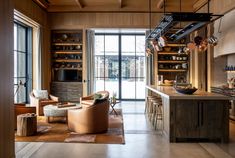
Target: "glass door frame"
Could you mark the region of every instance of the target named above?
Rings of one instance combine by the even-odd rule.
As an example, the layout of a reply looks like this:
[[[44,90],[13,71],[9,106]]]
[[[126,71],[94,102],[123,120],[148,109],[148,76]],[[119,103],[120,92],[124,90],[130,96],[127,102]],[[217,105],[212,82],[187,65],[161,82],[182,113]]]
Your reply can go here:
[[[17,20],[14,20],[14,27],[16,27],[16,29],[17,39],[14,35],[14,42],[16,41],[16,44],[13,44],[17,46],[16,50],[14,47],[14,58],[19,53],[25,54],[25,72],[24,76],[15,76],[16,71],[15,73],[14,71],[14,101],[18,102],[19,96],[19,92],[20,91],[16,92],[15,88],[17,89],[18,83],[19,85],[18,80],[22,80],[22,79],[26,80],[22,83],[25,84],[20,86],[23,86],[25,89],[25,99],[24,97],[25,102],[23,103],[29,103],[29,93],[32,89],[32,50],[32,27],[28,26],[25,24]],[[18,49],[19,41],[18,31],[18,27],[20,27],[24,29],[25,31],[24,35],[25,37],[25,44],[24,42],[25,51],[20,50]],[[15,80],[17,80],[17,83],[15,83]],[[19,63],[15,63],[13,64],[17,64]],[[14,70],[15,71],[15,67]],[[17,70],[18,72],[18,69]]]
[[[118,36],[118,69],[119,67],[118,83],[119,93],[117,94],[119,99],[119,100],[126,101],[143,101],[146,99],[124,99],[121,98],[122,94],[122,46],[121,42],[122,42],[121,40],[122,36],[134,36],[136,38],[136,36],[144,36],[145,38],[145,34],[143,33],[95,33],[95,37],[97,35],[104,36],[105,38],[106,34],[108,36],[113,36],[111,35]],[[136,67],[135,69],[135,81],[136,83],[136,78],[143,78],[141,77],[136,77]],[[136,98],[136,84],[135,86],[135,98]],[[103,78],[102,76],[103,79],[104,78],[104,83],[106,78],[105,75]],[[136,50],[135,52],[135,59],[136,57]],[[136,46],[136,40],[135,41],[135,48]],[[135,67],[136,65],[136,59],[135,61]],[[99,78],[98,77],[97,77],[93,76],[96,78]],[[104,56],[105,58],[105,53]],[[102,78],[101,77],[99,77],[100,78]],[[105,89],[105,86],[104,87]]]

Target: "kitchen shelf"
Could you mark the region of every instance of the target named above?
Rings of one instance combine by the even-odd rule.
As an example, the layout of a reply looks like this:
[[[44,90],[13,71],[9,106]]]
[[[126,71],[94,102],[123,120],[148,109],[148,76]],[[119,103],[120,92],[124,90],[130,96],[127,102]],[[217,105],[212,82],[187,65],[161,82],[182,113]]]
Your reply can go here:
[[[187,55],[189,54],[183,53],[173,52],[169,52],[163,51],[162,52],[158,52],[159,55]]]
[[[158,61],[158,63],[187,63],[187,61],[185,60],[181,61],[183,60],[178,61],[176,60],[160,60],[162,61]]]
[[[78,70],[82,71],[82,68],[52,68],[55,70]]]
[[[57,52],[53,52],[51,53],[58,54],[82,54],[82,52],[80,51],[55,51]]]
[[[189,71],[189,57],[190,59],[189,53],[184,52],[180,53],[178,53],[179,49],[183,49],[181,48],[187,45],[186,44],[170,43],[168,43],[163,49],[162,51],[157,52],[157,58],[156,62],[157,68],[157,75],[162,75],[164,80],[175,80],[176,76],[179,75],[183,75],[187,76]]]
[[[183,72],[187,71],[187,69],[158,69],[159,72]]]
[[[185,44],[177,44],[173,43],[169,43],[165,46],[168,47],[166,46],[171,47],[183,47],[187,45]]]
[[[82,60],[78,59],[56,59],[52,61],[56,62],[82,62]]]
[[[70,46],[77,45],[75,46],[79,45],[82,45],[82,43],[52,43],[52,45],[61,46]]]

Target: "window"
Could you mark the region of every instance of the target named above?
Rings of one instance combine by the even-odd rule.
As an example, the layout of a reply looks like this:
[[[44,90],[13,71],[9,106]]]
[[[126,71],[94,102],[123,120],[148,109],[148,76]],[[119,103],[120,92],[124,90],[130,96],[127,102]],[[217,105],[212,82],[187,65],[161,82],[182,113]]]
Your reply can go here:
[[[95,38],[95,91],[106,90],[112,94],[114,92],[117,94],[117,98],[130,100],[131,99],[144,99],[145,97],[145,44],[145,38],[144,34],[108,34],[96,33]]]
[[[29,97],[29,93],[32,89],[32,28],[18,22],[15,22],[14,25],[14,102],[17,103],[25,103],[29,102],[28,95]]]

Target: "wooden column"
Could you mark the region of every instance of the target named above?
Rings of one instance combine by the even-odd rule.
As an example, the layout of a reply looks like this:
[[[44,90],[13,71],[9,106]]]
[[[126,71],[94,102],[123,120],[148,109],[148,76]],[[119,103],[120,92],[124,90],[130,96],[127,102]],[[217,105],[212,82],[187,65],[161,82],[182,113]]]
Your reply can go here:
[[[214,72],[214,47],[210,45],[208,45],[207,56],[207,88],[208,92],[211,92],[212,81],[214,80],[213,74]],[[212,34],[213,35],[214,32],[213,25],[211,24],[207,26],[207,30],[208,30],[207,35],[209,38]]]
[[[13,69],[14,65],[13,48],[13,5],[12,0],[0,0],[0,46],[1,50],[0,55],[0,77],[1,75],[0,84],[0,157],[3,158],[10,158],[15,157],[14,144],[14,108],[13,99],[14,95],[13,88]]]

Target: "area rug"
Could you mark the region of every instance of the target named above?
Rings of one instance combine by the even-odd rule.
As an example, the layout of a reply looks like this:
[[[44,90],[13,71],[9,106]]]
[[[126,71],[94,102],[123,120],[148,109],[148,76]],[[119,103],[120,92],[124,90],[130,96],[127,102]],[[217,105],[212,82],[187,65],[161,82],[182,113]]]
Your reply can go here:
[[[124,134],[124,130],[122,113],[121,109],[116,109],[118,115],[111,114],[113,115],[109,115],[109,127],[107,132],[106,133],[96,134],[80,134],[72,132],[71,133],[68,129],[67,124],[58,122],[56,123],[48,123],[46,122],[44,117],[39,117],[38,120],[37,130],[37,134],[33,136],[22,137],[15,134],[15,141],[18,142],[56,142],[77,143],[92,143],[113,144],[125,144]]]

